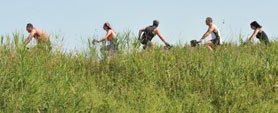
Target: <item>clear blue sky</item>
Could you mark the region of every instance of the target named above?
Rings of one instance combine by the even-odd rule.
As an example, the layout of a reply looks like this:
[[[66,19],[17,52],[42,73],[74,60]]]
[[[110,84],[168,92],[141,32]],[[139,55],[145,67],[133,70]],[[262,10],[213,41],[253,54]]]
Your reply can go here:
[[[278,9],[278,0],[266,0],[262,1],[254,0],[212,0],[208,1],[202,0],[164,0],[135,0],[137,1],[129,0],[6,0],[2,0],[0,10],[1,17],[0,26],[0,35],[5,35],[17,31],[27,36],[28,35],[25,29],[26,24],[30,22],[34,24],[34,26],[44,30],[49,34],[58,34],[62,37],[64,37],[64,47],[71,50],[74,49],[86,48],[86,39],[95,35],[100,38],[106,33],[102,28],[103,22],[110,22],[116,31],[119,32],[130,30],[136,34],[140,28],[150,25],[154,19],[158,19],[161,22],[159,28],[164,36],[170,43],[174,44],[180,41],[184,43],[194,39],[199,39],[207,29],[207,27],[204,23],[205,18],[209,16],[214,19],[214,23],[221,28],[222,37],[225,41],[238,40],[238,36],[241,32],[246,37],[251,35],[252,31],[249,25],[253,20],[257,20],[272,40],[276,40],[275,36],[278,36],[278,17],[277,13]],[[156,37],[155,41],[162,43]]]

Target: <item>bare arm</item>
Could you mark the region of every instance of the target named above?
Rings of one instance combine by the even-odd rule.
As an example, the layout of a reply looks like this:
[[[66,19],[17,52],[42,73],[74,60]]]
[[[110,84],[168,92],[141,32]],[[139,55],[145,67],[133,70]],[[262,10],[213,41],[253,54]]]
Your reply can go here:
[[[101,38],[103,39],[96,41],[99,42],[97,43],[102,42],[108,38],[108,35],[109,37],[112,33],[112,30],[110,30],[106,33],[105,37]]]
[[[156,33],[159,37],[165,44],[167,46],[172,46],[170,44],[166,42],[166,40],[162,35],[158,29],[155,30]]]
[[[34,36],[36,32],[35,30],[32,30],[25,42],[26,45],[31,41]]]
[[[138,40],[142,39],[141,38],[142,33],[144,32],[146,28],[142,28],[144,29],[140,29],[139,32],[138,36]]]
[[[200,41],[200,42],[207,37],[213,32],[214,28],[212,27],[210,27],[207,31],[202,37]]]
[[[256,36],[259,32],[260,30],[258,28],[257,31],[256,29],[250,38],[249,41],[252,41]]]
[[[162,35],[158,29],[155,31],[156,33],[163,42],[166,43],[166,40]]]

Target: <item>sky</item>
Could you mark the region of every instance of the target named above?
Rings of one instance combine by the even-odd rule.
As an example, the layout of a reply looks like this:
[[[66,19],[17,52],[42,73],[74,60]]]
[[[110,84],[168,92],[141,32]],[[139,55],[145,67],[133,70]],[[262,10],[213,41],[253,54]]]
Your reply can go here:
[[[102,27],[105,22],[109,22],[116,31],[122,33],[129,30],[137,36],[139,29],[152,24],[152,21],[156,19],[160,21],[159,29],[168,42],[172,44],[182,43],[183,44],[194,39],[200,39],[207,29],[205,22],[206,17],[212,17],[215,23],[220,29],[223,41],[227,41],[238,42],[238,37],[240,33],[244,38],[248,38],[253,32],[250,27],[250,23],[255,20],[259,22],[263,26],[263,30],[267,33],[271,40],[277,40],[276,36],[278,36],[278,17],[277,13],[278,9],[278,0],[266,0],[262,1],[254,0],[210,0],[208,1],[202,0],[139,0],[135,1],[131,0],[0,0],[0,12],[1,16],[0,23],[0,35],[10,35],[15,32],[18,32],[26,37],[29,36],[25,29],[27,23],[32,23],[34,26],[43,30],[47,33],[51,35],[51,41],[63,42],[61,44],[65,50],[82,50],[87,48],[87,39],[97,38],[100,39],[106,34]],[[154,41],[162,45],[162,42],[156,37]],[[59,38],[55,40],[54,36],[59,36]]]

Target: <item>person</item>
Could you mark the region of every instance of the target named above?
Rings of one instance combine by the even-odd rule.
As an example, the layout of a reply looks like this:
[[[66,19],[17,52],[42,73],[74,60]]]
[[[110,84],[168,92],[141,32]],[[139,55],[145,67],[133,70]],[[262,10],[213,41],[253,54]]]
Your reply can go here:
[[[253,40],[254,40],[255,36],[256,37],[260,40],[260,42],[265,43],[265,45],[269,45],[269,40],[267,35],[262,29],[262,27],[258,22],[254,21],[250,24],[252,30],[254,30],[253,34],[252,35],[247,42],[247,43]]]
[[[212,38],[212,39],[206,42],[205,41],[205,46],[206,46],[212,51],[213,51],[213,47],[217,45],[221,45],[222,44],[221,35],[220,37],[220,32],[217,26],[213,24],[213,21],[211,17],[207,17],[205,22],[208,27],[209,27],[207,31],[202,37],[199,42],[201,42],[207,37],[211,34]]]
[[[33,37],[34,38],[37,40],[37,47],[40,48],[50,49],[51,48],[50,46],[50,42],[49,37],[46,33],[39,29],[34,27],[31,23],[28,23],[26,27],[26,29],[29,34],[29,35],[25,42],[26,45],[29,44]]]
[[[104,23],[103,28],[107,33],[106,33],[105,37],[101,38],[103,39],[97,40],[95,41],[98,43],[102,42],[106,40],[108,41],[108,46],[107,44],[106,48],[107,46],[108,56],[112,56],[114,52],[115,48],[114,40],[116,37],[116,33],[111,26],[110,23],[106,22],[108,23]]]
[[[144,49],[153,45],[153,43],[151,42],[153,38],[157,35],[158,35],[161,40],[165,43],[166,47],[171,47],[171,45],[170,44],[166,42],[166,40],[162,35],[158,29],[159,22],[158,20],[154,20],[153,23],[153,25],[143,28],[139,30],[139,35],[138,40],[142,42],[140,43],[144,45],[143,48]],[[142,34],[143,32],[143,36]]]

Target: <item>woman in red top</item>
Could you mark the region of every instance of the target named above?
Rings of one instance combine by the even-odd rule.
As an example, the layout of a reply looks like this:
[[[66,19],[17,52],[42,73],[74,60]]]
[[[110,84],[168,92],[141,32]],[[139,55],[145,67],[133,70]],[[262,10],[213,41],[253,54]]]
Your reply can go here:
[[[106,40],[108,41],[107,49],[108,53],[108,56],[112,56],[115,48],[114,43],[114,41],[113,43],[115,36],[116,38],[116,32],[114,31],[109,23],[105,23],[103,26],[103,29],[107,32],[105,36],[106,37],[104,37],[100,40],[95,41],[98,42],[96,43],[102,42]]]

